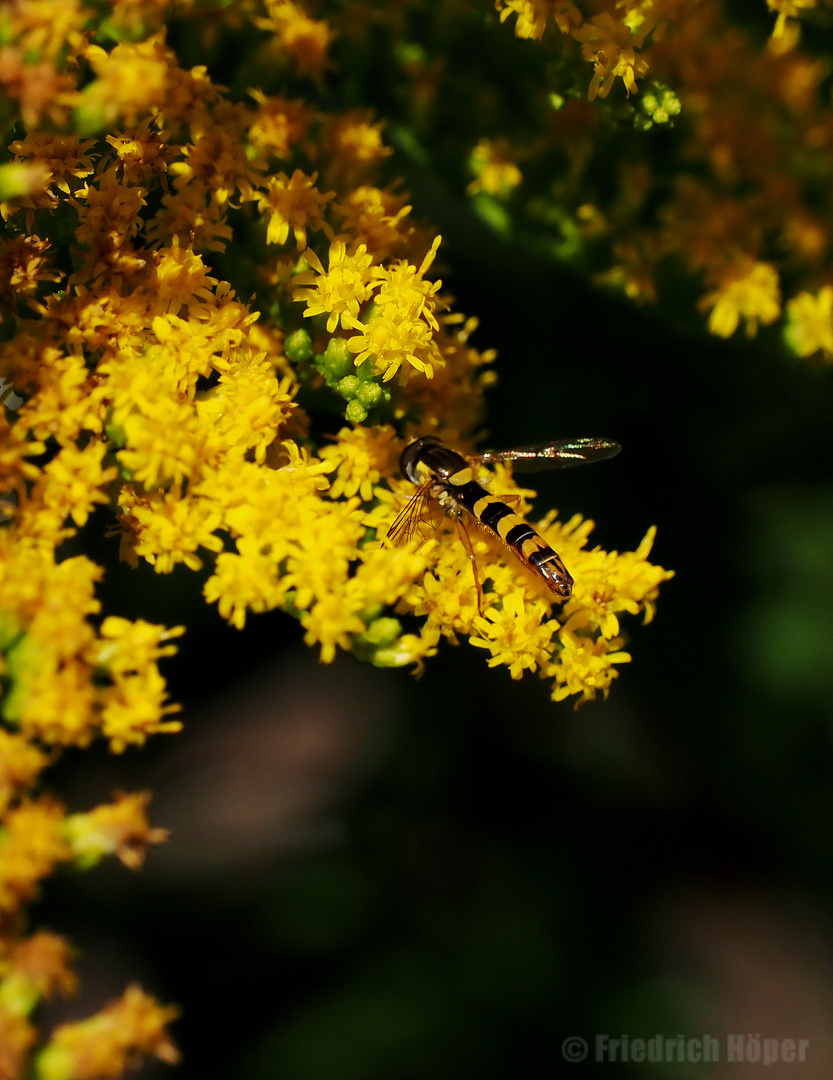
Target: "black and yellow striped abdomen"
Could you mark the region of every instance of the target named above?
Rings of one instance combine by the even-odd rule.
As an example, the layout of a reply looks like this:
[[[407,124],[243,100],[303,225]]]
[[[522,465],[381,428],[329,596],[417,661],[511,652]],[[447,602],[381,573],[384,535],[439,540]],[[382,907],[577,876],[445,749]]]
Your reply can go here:
[[[473,477],[472,469],[466,459],[433,436],[426,436],[408,445],[402,453],[400,464],[403,474],[416,485],[423,482],[420,465],[431,473],[432,494],[445,504],[449,501],[471,514],[479,524],[494,534],[508,546],[524,565],[544,579],[549,588],[560,597],[569,597],[574,582],[559,556],[524,519],[499,498],[491,495]]]

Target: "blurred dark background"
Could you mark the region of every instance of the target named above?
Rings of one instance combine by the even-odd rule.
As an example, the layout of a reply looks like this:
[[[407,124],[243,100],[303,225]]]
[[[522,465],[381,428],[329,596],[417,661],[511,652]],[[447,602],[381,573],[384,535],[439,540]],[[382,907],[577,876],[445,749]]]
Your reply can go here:
[[[480,650],[444,645],[423,676],[364,668],[347,655],[323,668],[288,616],[252,617],[243,633],[228,628],[202,603],[197,575],[108,566],[105,602],[113,612],[189,627],[178,656],[164,666],[173,699],[184,703],[185,732],[124,756],[69,755],[56,772],[56,787],[75,809],[120,789],[154,789],[153,820],[173,833],[138,875],[113,864],[49,883],[38,918],[79,946],[82,999],[51,1007],[49,1021],[88,1014],[134,979],[161,998],[184,1006],[175,1031],[184,1056],[178,1076],[262,1080],[407,1080],[561,1074],[566,1037],[747,1034],[811,1040],[801,1077],[830,1077],[833,1066],[833,663],[833,462],[830,449],[833,375],[760,344],[680,336],[656,320],[508,247],[422,192],[444,235],[445,283],[461,310],[482,319],[474,344],[498,347],[500,384],[491,394],[488,444],[504,447],[554,436],[600,434],[620,439],[625,450],[613,463],[541,477],[536,507],[592,516],[596,543],[631,550],[652,523],[659,528],[653,559],[674,571],[652,624],[624,623],[633,656],[605,703],[553,705],[544,682],[487,668]],[[606,1074],[636,1077],[758,1077],[762,1065],[612,1064]],[[769,1066],[768,1077],[792,1076],[799,1066]],[[569,1065],[580,1076],[597,1066]],[[142,1075],[171,1075],[160,1065]]]

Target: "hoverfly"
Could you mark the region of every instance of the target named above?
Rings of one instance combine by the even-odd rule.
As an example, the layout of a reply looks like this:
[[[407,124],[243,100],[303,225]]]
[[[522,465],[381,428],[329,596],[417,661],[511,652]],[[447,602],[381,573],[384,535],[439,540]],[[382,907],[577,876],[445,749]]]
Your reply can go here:
[[[473,467],[477,465],[511,462],[516,470],[558,468],[594,462],[615,456],[621,449],[618,443],[598,438],[565,440],[500,451],[489,451],[466,458],[448,447],[437,436],[425,436],[407,444],[400,457],[400,472],[418,488],[388,529],[388,539],[396,546],[406,543],[429,517],[432,499],[458,524],[461,537],[472,564],[478,596],[478,610],[482,608],[480,588],[472,545],[465,527],[464,514],[469,514],[480,526],[500,539],[526,567],[543,579],[551,591],[561,598],[570,597],[574,581],[560,557],[521,516],[516,513],[500,498],[492,495],[474,478]]]

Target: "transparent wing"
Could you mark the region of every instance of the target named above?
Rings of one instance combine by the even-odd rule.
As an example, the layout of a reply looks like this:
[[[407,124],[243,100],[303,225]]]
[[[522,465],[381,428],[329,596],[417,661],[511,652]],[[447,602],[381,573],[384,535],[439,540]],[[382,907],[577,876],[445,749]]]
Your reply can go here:
[[[576,465],[591,463],[613,457],[620,452],[621,446],[613,441],[600,438],[578,438],[531,445],[502,451],[489,451],[476,455],[476,460],[486,464],[510,462],[518,472],[570,467]]]
[[[391,524],[386,535],[387,541],[394,547],[406,545],[417,532],[420,537],[420,544],[430,537],[437,527],[437,523],[434,519],[434,502],[429,493],[431,485],[429,481],[421,486],[410,498]]]

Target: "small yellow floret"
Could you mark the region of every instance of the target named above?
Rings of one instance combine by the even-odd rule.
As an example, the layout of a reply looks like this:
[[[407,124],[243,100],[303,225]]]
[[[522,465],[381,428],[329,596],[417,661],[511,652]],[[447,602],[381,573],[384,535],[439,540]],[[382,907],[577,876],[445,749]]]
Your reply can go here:
[[[592,101],[597,96],[604,98],[609,94],[616,77],[621,77],[628,95],[637,90],[636,79],[645,75],[648,69],[648,61],[636,51],[641,47],[653,23],[646,22],[634,34],[624,22],[618,22],[608,11],[592,17],[591,21],[571,31],[572,36],[582,43],[582,56],[594,64],[594,73],[588,92],[588,99]]]
[[[788,322],[785,331],[785,338],[797,356],[806,357],[821,352],[825,360],[833,360],[833,286],[823,286],[815,296],[809,292],[802,292],[787,303]]]
[[[326,271],[315,252],[309,249],[305,252],[306,261],[313,267],[312,271],[297,275],[294,280],[293,300],[307,303],[303,314],[305,318],[328,313],[327,332],[332,333],[340,323],[344,329],[353,329],[359,327],[358,315],[361,307],[370,297],[375,284],[371,283],[373,258],[361,244],[353,254],[349,254],[344,240],[336,240],[331,243],[329,251],[329,267]]]
[[[307,246],[307,228],[320,229],[324,224],[324,209],[334,196],[334,192],[321,192],[316,185],[317,173],[308,176],[297,168],[289,179],[283,171],[268,179],[265,191],[256,195],[256,201],[261,214],[268,218],[266,240],[268,244],[285,245],[291,228],[299,251]]]
[[[61,1025],[54,1032],[50,1041],[38,1056],[37,1073],[39,1080],[119,1080],[128,1068],[138,1063],[143,1056],[152,1056],[170,1064],[177,1063],[179,1056],[165,1028],[180,1013],[176,1007],[162,1006],[153,998],[133,985],[117,1000],[107,1005],[102,1011],[86,1020]]]
[[[122,863],[131,869],[138,869],[142,864],[151,845],[163,842],[169,837],[166,830],[149,826],[146,810],[151,797],[147,792],[136,794],[121,794],[114,803],[101,805],[88,812],[70,815],[64,824],[64,833],[72,849],[74,858],[83,869],[92,866],[108,855],[115,854]]]
[[[767,263],[754,262],[750,259],[740,259],[720,275],[718,288],[702,298],[699,305],[703,308],[711,308],[708,323],[709,332],[728,339],[735,331],[741,318],[745,318],[747,336],[754,336],[759,322],[765,325],[774,322],[781,313],[779,277],[775,268]]]

